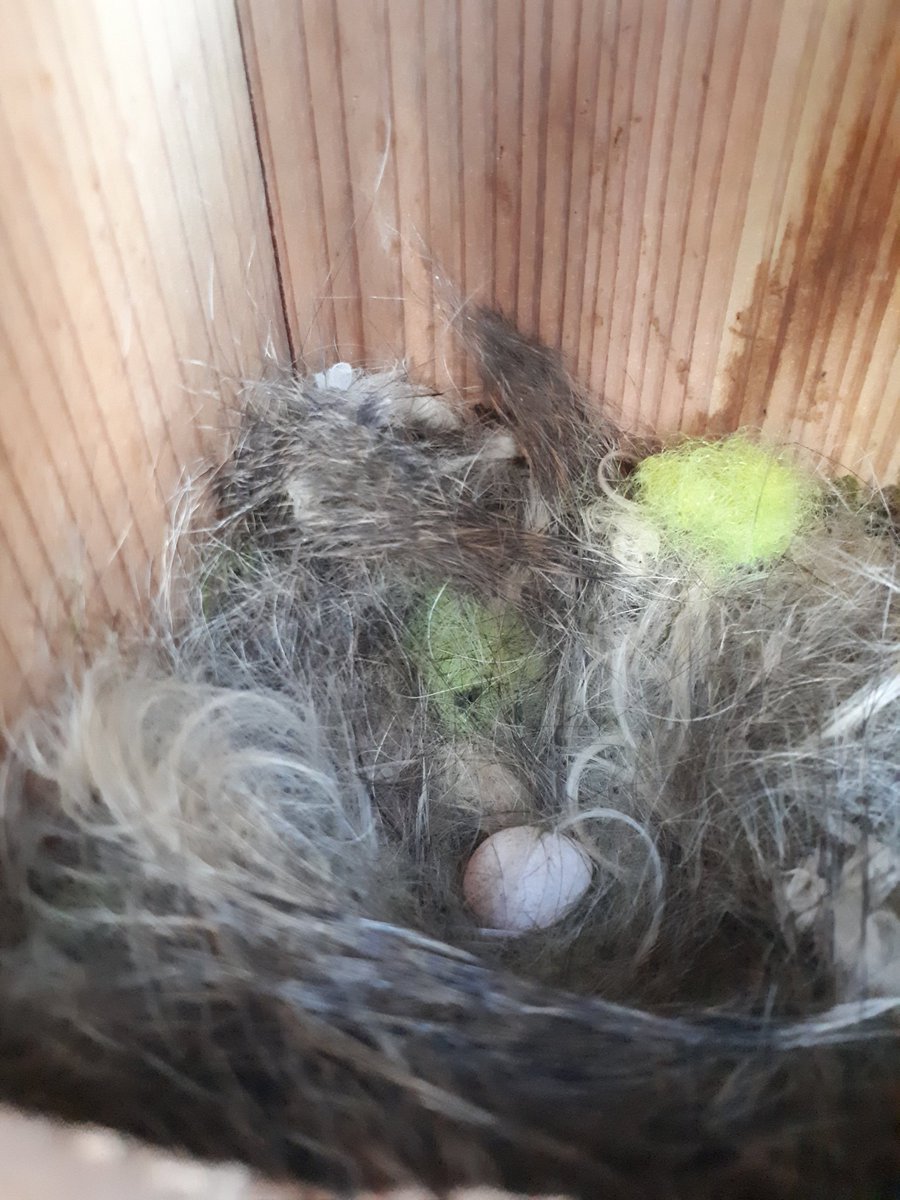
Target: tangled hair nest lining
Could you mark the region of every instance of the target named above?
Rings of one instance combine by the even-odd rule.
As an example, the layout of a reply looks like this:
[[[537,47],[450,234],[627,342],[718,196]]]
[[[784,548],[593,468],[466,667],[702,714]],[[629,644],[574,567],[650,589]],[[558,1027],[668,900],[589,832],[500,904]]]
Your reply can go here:
[[[186,609],[141,644],[109,647],[52,710],[30,717],[3,766],[0,912],[0,1098],[41,1111],[98,1122],[212,1158],[237,1158],[264,1172],[345,1190],[413,1183],[440,1190],[471,1182],[612,1198],[860,1196],[898,1179],[897,866],[900,849],[898,546],[888,522],[836,491],[823,491],[822,516],[777,559],[714,578],[696,567],[629,497],[626,467],[643,453],[594,412],[555,356],[492,313],[465,312],[459,326],[484,371],[485,401],[477,410],[419,389],[400,372],[353,376],[341,390],[290,377],[250,397],[232,456],[214,481],[220,519],[198,537],[189,572],[170,581],[187,592]],[[552,927],[517,938],[487,937],[462,900],[461,867],[485,833],[521,823],[574,837],[594,866],[586,898]],[[422,654],[421,614],[449,593],[457,615],[476,608],[514,626],[535,665],[497,687],[481,652],[437,677]]]

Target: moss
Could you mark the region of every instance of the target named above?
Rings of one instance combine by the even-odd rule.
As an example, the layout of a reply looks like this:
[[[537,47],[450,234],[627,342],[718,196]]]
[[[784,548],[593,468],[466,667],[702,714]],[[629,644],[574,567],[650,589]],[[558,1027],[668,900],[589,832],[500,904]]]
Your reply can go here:
[[[410,652],[423,678],[430,699],[447,727],[466,733],[488,729],[501,720],[520,721],[533,702],[545,665],[526,626],[510,610],[495,610],[445,587],[425,598],[414,613],[410,625]]]

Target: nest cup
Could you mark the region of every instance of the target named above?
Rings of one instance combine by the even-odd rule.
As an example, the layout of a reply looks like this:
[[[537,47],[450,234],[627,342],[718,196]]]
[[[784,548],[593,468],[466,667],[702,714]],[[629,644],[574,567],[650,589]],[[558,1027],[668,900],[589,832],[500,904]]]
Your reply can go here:
[[[900,1062],[894,956],[898,870],[897,537],[877,495],[851,499],[746,441],[647,455],[597,412],[554,355],[492,312],[465,311],[460,331],[484,374],[482,411],[422,389],[401,371],[282,378],[249,396],[232,451],[212,484],[217,516],[170,578],[185,601],[164,606],[152,636],[111,642],[62,698],[24,724],[2,769],[4,937],[0,949],[0,1094],[16,1103],[112,1126],[208,1157],[235,1157],[268,1174],[348,1190],[412,1183],[439,1190],[469,1183],[610,1197],[847,1195],[891,1183],[898,1163],[893,1097]],[[734,453],[744,465],[740,522],[753,521],[746,491],[777,472],[797,503],[778,498],[777,537],[727,539],[727,553],[686,538],[684,506],[673,525],[641,472],[694,472],[720,505],[722,482],[703,460]],[[503,847],[519,842],[520,876],[484,899]]]

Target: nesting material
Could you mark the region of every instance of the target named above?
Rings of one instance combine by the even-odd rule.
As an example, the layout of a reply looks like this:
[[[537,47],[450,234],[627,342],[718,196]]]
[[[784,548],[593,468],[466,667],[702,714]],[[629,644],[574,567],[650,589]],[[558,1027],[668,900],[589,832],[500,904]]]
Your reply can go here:
[[[411,618],[412,649],[434,708],[449,728],[461,731],[492,729],[500,720],[522,721],[527,700],[541,676],[542,666],[539,651],[519,617],[510,609],[495,606],[491,608],[466,595],[445,588],[426,597]]]
[[[233,452],[211,482],[217,519],[173,565],[152,635],[112,640],[47,710],[32,714],[13,736],[0,779],[0,1100],[99,1123],[208,1156],[237,1158],[267,1173],[349,1192],[415,1183],[442,1192],[466,1183],[619,1200],[871,1198],[900,1175],[896,1124],[900,822],[900,551],[892,515],[877,493],[835,488],[746,437],[647,454],[606,420],[553,354],[494,314],[464,308],[457,323],[483,374],[479,405],[430,392],[398,370],[371,375],[342,364],[309,380],[288,374],[248,395]]]
[[[702,557],[722,569],[768,561],[786,551],[795,535],[808,523],[818,493],[808,475],[783,457],[739,434],[720,442],[690,441],[644,459],[635,472],[636,501],[647,518],[690,555]]]
[[[499,831],[487,838],[474,853],[466,868],[463,886],[466,900],[473,913],[489,931],[517,934],[553,925],[569,912],[584,896],[590,886],[591,872],[590,860],[575,842],[560,834],[545,833],[534,827],[518,826]]]
[[[895,899],[900,896],[900,855],[886,846],[866,839],[861,839],[840,868],[836,881],[828,882],[828,868],[817,853],[787,875],[784,890],[786,902],[798,928],[802,930],[818,929],[821,935],[823,910],[827,911],[836,967],[845,977],[853,990],[873,990],[888,995],[900,995],[900,917]],[[894,896],[896,908],[890,905]]]

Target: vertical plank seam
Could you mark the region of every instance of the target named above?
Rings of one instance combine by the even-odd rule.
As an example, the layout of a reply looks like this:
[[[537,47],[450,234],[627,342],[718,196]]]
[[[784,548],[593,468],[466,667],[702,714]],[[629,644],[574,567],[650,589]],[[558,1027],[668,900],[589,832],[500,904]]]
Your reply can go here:
[[[234,0],[234,15],[238,33],[243,71],[251,117],[256,154],[262,183],[270,241],[277,283],[278,293],[291,367],[297,368],[298,362],[293,333],[293,324],[289,318],[284,276],[271,194],[271,182],[262,149],[258,103],[255,95],[249,67],[247,39],[240,13],[239,0]]]
[[[681,248],[676,269],[673,302],[665,337],[668,356],[673,352],[673,335],[678,315],[684,276],[685,253],[697,182],[697,171],[703,135],[721,13],[721,0],[716,0],[712,25],[702,78],[701,100],[697,117],[692,150],[689,183],[679,238]],[[655,424],[658,426],[668,370],[662,372],[655,403]],[[704,262],[708,251],[712,220],[706,219],[704,231]],[[681,413],[684,408],[685,379],[682,389]]]
[[[537,193],[535,215],[535,228],[537,235],[534,256],[534,267],[532,309],[530,320],[531,332],[540,335],[542,331],[541,295],[542,291],[544,256],[544,240],[546,212],[547,154],[547,136],[549,125],[549,111],[548,107],[552,32],[553,28],[553,0],[543,0],[541,7],[541,42],[539,87],[540,91],[537,168]]]
[[[844,256],[837,262],[837,271],[830,270],[823,286],[817,291],[815,309],[796,369],[796,391],[799,397],[805,392],[810,379],[809,367],[814,344],[820,337],[826,348],[828,343],[827,335],[832,329],[837,306],[826,303],[829,291],[839,292],[841,283],[849,267],[848,257]],[[840,234],[853,229],[857,219],[864,206],[875,165],[874,155],[870,155],[868,172],[864,168],[866,146],[861,142],[847,163],[852,169],[853,182],[848,199],[856,192],[853,204],[844,203],[838,225]],[[817,195],[822,191],[826,168],[834,141],[836,122],[832,119],[827,151],[823,153],[821,177],[818,184]],[[848,53],[847,70],[839,93],[835,101],[835,114],[846,89],[850,66]],[[877,81],[870,78],[869,83],[877,92]],[[855,184],[861,173],[863,177],[857,190]],[[810,221],[810,232],[815,222],[815,214]],[[832,213],[828,222],[835,222]]]
[[[609,170],[609,144],[612,125],[612,102],[606,106],[606,125],[602,148],[602,170],[597,165],[598,139],[603,132],[599,111],[604,70],[605,37],[611,2],[615,12],[615,35],[610,43],[614,49],[617,43],[620,20],[620,0],[604,0],[600,29],[600,42],[593,94],[593,137],[590,150],[589,184],[587,200],[588,215],[586,224],[587,236],[579,312],[581,316],[578,344],[578,369],[583,378],[592,385],[594,381],[593,359],[597,317],[597,300],[602,252],[602,237],[606,214],[606,200]],[[617,60],[613,49],[610,68],[610,98],[614,94]],[[600,402],[605,405],[606,399],[602,388],[598,388]],[[594,250],[594,262],[590,263],[589,250]]]
[[[341,118],[341,151],[344,165],[348,210],[351,215],[350,229],[343,231],[346,249],[338,255],[340,260],[349,259],[351,266],[351,277],[357,293],[353,298],[356,308],[356,327],[360,341],[355,348],[348,347],[340,348],[351,357],[353,349],[358,363],[368,359],[367,332],[365,325],[363,298],[363,284],[359,252],[359,240],[356,234],[358,217],[354,187],[349,135],[347,124],[346,96],[343,77],[343,54],[338,13],[336,0],[331,0],[332,34],[335,51],[336,79]],[[337,271],[337,264],[332,264],[333,270]],[[307,58],[310,49],[306,46]]]
[[[387,116],[390,130],[388,143],[384,151],[393,163],[394,212],[396,217],[397,251],[397,261],[399,280],[399,294],[397,298],[399,306],[398,335],[402,349],[401,360],[407,362],[408,348],[406,307],[411,303],[411,297],[405,297],[406,282],[403,261],[404,254],[405,220],[401,204],[400,172],[396,148],[397,130],[390,16],[390,0],[383,0],[382,15],[385,55]],[[373,195],[373,207],[377,201],[377,190]]]
[[[849,41],[836,70],[828,104],[820,122],[821,133],[809,165],[805,194],[812,202],[808,203],[809,215],[805,215],[796,236],[796,253],[782,303],[772,352],[770,356],[763,394],[767,410],[782,356],[789,326],[793,318],[798,290],[804,269],[817,202],[825,181],[825,171],[834,137],[834,122],[846,84],[852,51]],[[816,322],[821,299],[816,304]]]
[[[600,230],[595,277],[593,283],[593,297],[591,303],[593,317],[590,329],[589,349],[587,361],[587,371],[590,378],[594,376],[594,362],[600,282],[603,265],[603,241],[602,234],[607,222],[607,207],[609,199],[610,153],[613,118],[613,104],[611,99],[607,112],[607,135],[605,141],[605,156],[602,189],[602,205],[599,222]],[[617,52],[621,36],[623,4],[628,0],[616,0],[616,26],[613,51],[615,59],[612,82],[611,97],[616,95],[616,83],[619,73],[619,58]],[[600,391],[605,401],[609,400],[605,365],[604,361]],[[635,73],[632,73],[631,87],[633,91]],[[615,408],[621,408],[617,402],[613,402]],[[634,56],[637,63],[637,49]]]
[[[786,186],[789,170],[785,165],[785,160],[792,157],[797,138],[797,126],[802,118],[803,102],[800,98],[801,89],[804,95],[815,60],[821,36],[823,15],[820,9],[814,8],[817,18],[815,28],[806,27],[806,44],[812,44],[801,53],[801,63],[809,56],[809,65],[805,71],[805,79],[795,78],[792,90],[791,101],[785,122],[785,131],[780,146],[779,167],[774,176],[774,187],[769,200],[761,262],[765,263],[766,283],[771,279],[773,261],[780,222],[787,200]],[[742,357],[740,377],[734,381],[735,392],[740,401],[739,420],[745,410],[753,362],[760,335],[764,312],[763,300],[754,301],[745,335],[747,351]],[[781,39],[786,11],[783,7],[776,49]],[[765,104],[761,127],[765,127]],[[758,140],[756,152],[756,159],[760,153]],[[783,190],[777,190],[780,181]]]
[[[242,93],[247,99],[249,109],[251,88],[240,44],[240,29],[236,11],[230,8],[234,21],[232,35],[237,37],[238,63],[238,78],[244,85],[243,92],[235,85],[235,74],[227,50],[221,39],[222,32],[220,19],[223,9],[218,4],[204,10],[205,21],[200,22],[200,7],[195,9],[197,39],[213,113],[213,125],[222,163],[230,161],[226,156],[226,147],[232,148],[239,170],[228,172],[225,188],[238,250],[245,251],[244,235],[250,235],[250,254],[241,261],[242,304],[239,309],[239,319],[231,329],[232,347],[238,351],[237,373],[244,374],[245,338],[251,327],[256,340],[254,350],[261,349],[257,319],[259,311],[251,286],[251,269],[257,257],[255,205],[251,182],[254,175],[252,164],[254,156],[261,167],[257,179],[264,181],[258,147],[247,156],[243,133],[246,126],[246,112],[243,121],[236,107],[236,97]],[[251,131],[255,133],[251,108]],[[215,37],[215,45],[211,45],[210,37]],[[223,118],[225,123],[224,135],[222,129]],[[252,322],[247,319],[252,312]]]
[[[586,193],[583,197],[584,214],[583,225],[583,241],[580,247],[574,246],[572,228],[570,221],[566,239],[566,275],[563,292],[563,312],[562,317],[563,345],[566,341],[566,328],[572,329],[571,344],[575,351],[570,356],[570,367],[577,372],[581,354],[580,338],[583,316],[583,299],[586,270],[586,247],[591,216],[590,200],[592,192],[593,160],[596,135],[600,64],[602,56],[602,17],[599,28],[601,33],[600,46],[593,48],[589,87],[590,127],[585,143],[588,148],[587,174],[585,179]],[[584,0],[580,0],[576,50],[578,55],[575,71],[574,106],[577,106],[581,56],[581,45],[584,29]],[[570,314],[570,307],[577,304],[575,312]],[[600,0],[588,0],[599,7]],[[569,204],[571,209],[571,178]]]
[[[214,234],[203,184],[203,177],[198,163],[195,140],[188,122],[184,102],[176,106],[180,122],[183,131],[186,150],[186,160],[189,165],[197,195],[201,201],[198,210],[202,215],[202,224],[205,228],[211,263],[215,269],[215,280],[220,283],[224,273],[218,270],[219,262],[217,251],[221,240]],[[226,315],[228,327],[234,329],[240,327],[232,309],[232,298],[229,293],[222,289],[222,308]],[[169,50],[172,63],[176,62],[176,56],[171,51],[172,47],[171,30],[168,19],[160,23]],[[201,311],[205,311],[201,289],[200,294]],[[159,97],[155,86],[154,91],[158,106]],[[160,5],[160,11],[168,11],[165,5]],[[211,340],[211,349],[215,351],[215,344]],[[157,106],[157,114],[161,119],[161,114]],[[137,5],[139,13],[143,6]]]
[[[872,238],[863,256],[854,263],[866,286],[866,299],[873,298],[872,310],[865,329],[861,328],[859,320],[846,340],[838,377],[839,384],[843,382],[854,343],[860,340],[870,346],[869,354],[861,355],[861,361],[868,361],[874,341],[870,341],[870,330],[880,328],[883,314],[878,310],[881,296],[885,307],[889,300],[889,289],[873,285],[872,273],[882,247],[883,239],[877,243]],[[831,286],[832,298],[826,308],[827,329],[817,330],[819,345],[817,353],[813,357],[811,338],[804,382],[814,388],[827,356],[835,341],[835,328],[845,281],[851,266],[848,256],[839,259]],[[874,144],[868,147],[868,160],[852,214],[847,213],[843,229],[857,229],[863,219],[875,174],[882,159],[885,141],[890,146],[890,133],[895,118],[890,96],[894,95],[896,80],[892,80],[890,94],[880,126],[874,133]],[[836,405],[825,427],[825,445],[831,445],[835,424],[845,405]],[[892,181],[894,194],[900,179],[900,158],[895,154]],[[867,147],[861,146],[856,166],[858,175]],[[876,86],[870,109],[873,116],[877,110],[876,102],[880,87]],[[862,300],[856,314],[861,318],[864,305]],[[872,83],[881,84],[882,76]],[[873,132],[870,124],[866,134]],[[814,368],[810,372],[810,357]]]
[[[746,0],[739,50],[735,53],[731,87],[726,119],[723,123],[721,140],[710,191],[709,219],[704,232],[704,246],[702,266],[698,278],[698,285],[688,324],[689,334],[686,357],[688,364],[692,362],[704,285],[710,269],[710,253],[714,215],[717,207],[728,140],[728,135],[737,94],[737,88],[750,18],[750,10],[753,0]],[[688,392],[689,372],[683,383],[678,422],[678,427],[683,429]],[[705,417],[709,417],[708,397],[704,397]],[[742,221],[747,216],[745,207]],[[732,278],[735,269],[732,265]]]
[[[183,247],[192,247],[192,242],[185,224],[185,214],[179,198],[176,180],[178,174],[173,164],[169,143],[163,132],[162,122],[158,120],[157,124],[163,161],[167,172]],[[149,94],[153,97],[158,118],[160,114],[158,89],[147,46],[146,36],[142,36],[139,41]],[[192,281],[197,311],[204,312],[202,288],[198,277],[193,253],[188,253],[186,257],[190,277]],[[211,328],[205,320],[202,326],[211,361],[214,355],[214,345]],[[137,10],[140,19],[141,6],[137,6]]]
[[[427,72],[423,69],[419,76],[420,84],[418,99],[425,118],[423,122],[423,141],[424,159],[421,180],[424,190],[424,223],[431,239],[432,220],[430,123],[427,118]],[[431,330],[431,346],[432,360],[435,364],[434,370],[436,373],[436,350],[435,343],[436,335],[434,274],[432,254],[434,246],[430,243],[424,248],[427,255],[429,294],[429,308],[426,321]],[[430,0],[417,0],[417,24],[424,53],[426,30],[425,5]]]
[[[462,56],[463,52],[462,35],[462,17],[461,6],[464,0],[454,0],[454,29],[456,74],[455,111],[459,170],[454,181],[458,194],[459,229],[458,230],[460,286],[464,300],[470,299],[466,249],[467,243],[467,225],[466,190],[463,182],[463,178],[466,168],[464,157],[465,138],[464,133],[464,121]],[[468,384],[470,367],[467,361],[463,368],[463,380]]]
[[[310,132],[315,158],[315,168],[316,194],[320,224],[317,234],[321,241],[324,262],[327,268],[325,278],[322,282],[322,293],[314,297],[312,316],[305,332],[297,331],[298,339],[297,349],[298,361],[303,362],[309,352],[305,348],[327,305],[330,309],[329,327],[334,336],[334,352],[338,353],[338,325],[334,299],[325,295],[325,288],[337,269],[332,258],[328,222],[325,209],[325,200],[318,127],[315,119],[312,92],[313,88],[311,75],[305,13],[300,0],[296,0],[296,11],[300,41],[303,57],[305,87],[307,110],[310,116]],[[285,251],[285,269],[290,273],[290,255],[287,245]],[[317,346],[316,350],[324,350],[325,346]],[[275,194],[279,193],[275,181]],[[260,79],[262,82],[262,68],[260,68]],[[274,150],[273,146],[273,174],[274,170]],[[292,292],[296,307],[296,295]]]
[[[583,10],[583,0],[571,0],[577,4],[574,25],[574,51],[573,62],[569,65],[570,81],[564,144],[565,154],[564,161],[565,183],[560,244],[563,249],[563,258],[561,274],[561,284],[557,299],[557,310],[554,316],[556,325],[551,344],[562,351],[565,334],[564,324],[566,287],[570,264],[568,260],[569,233],[571,221],[573,165],[575,138],[575,113],[577,102],[579,76],[578,69]],[[551,58],[552,54],[552,40],[551,36]]]
[[[674,137],[667,139],[665,149],[665,164],[661,174],[659,204],[656,216],[657,226],[656,251],[648,286],[648,306],[642,325],[639,359],[641,366],[640,378],[633,381],[637,404],[637,412],[643,419],[643,401],[645,390],[647,359],[649,355],[650,337],[656,315],[656,301],[662,257],[667,247],[663,243],[666,210],[669,199],[669,184],[674,153]],[[678,95],[683,85],[683,71],[690,25],[691,0],[687,6],[677,57],[675,73],[678,80],[673,115],[673,132],[678,114]],[[648,136],[648,148],[652,149],[659,107],[658,71],[657,83],[654,89]],[[658,426],[661,392],[657,389],[656,407],[651,424],[654,429]],[[670,9],[666,7],[664,16],[663,45],[667,41],[666,34]],[[642,214],[647,214],[645,202]],[[660,330],[657,336],[663,336]]]

